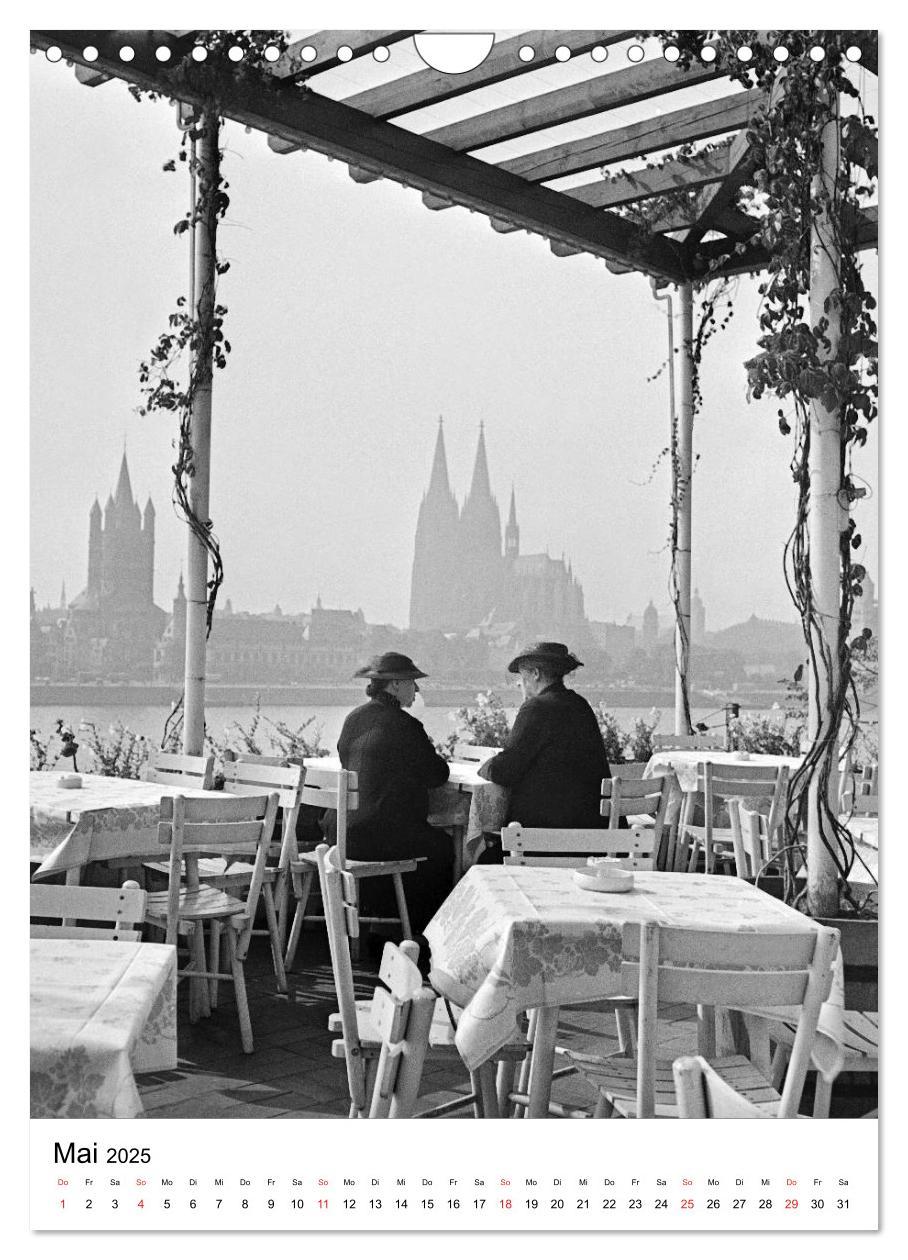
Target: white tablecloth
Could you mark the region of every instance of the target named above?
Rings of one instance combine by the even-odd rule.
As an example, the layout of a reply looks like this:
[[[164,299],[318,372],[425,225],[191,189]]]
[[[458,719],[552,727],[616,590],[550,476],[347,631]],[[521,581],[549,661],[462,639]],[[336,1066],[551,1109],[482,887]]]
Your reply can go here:
[[[622,931],[627,922],[654,921],[671,926],[721,928],[752,932],[779,930],[814,931],[812,920],[736,877],[635,871],[635,887],[630,893],[613,894],[583,891],[567,868],[480,866],[469,870],[425,929],[432,956],[431,980],[438,991],[462,1008],[455,1043],[471,1071],[515,1037],[517,1015],[528,1010],[619,995]],[[841,1044],[841,989],[824,1008],[822,1031],[833,1047]]]
[[[223,801],[222,793],[91,774],[82,774],[83,787],[76,789],[64,789],[58,786],[59,772],[30,772],[30,860],[40,862],[35,879],[86,865],[90,861],[164,856],[156,838],[161,800],[163,796],[211,797]]]
[[[90,940],[40,939],[30,941],[30,979],[31,1117],[100,1118],[130,1118],[143,1111],[132,1073],[174,1069],[177,1064],[176,1006],[176,948],[169,945]]]
[[[697,789],[697,766],[704,762],[733,766],[787,766],[793,770],[802,764],[803,758],[768,754],[749,754],[746,758],[738,753],[709,750],[663,750],[653,754],[644,771],[644,778],[670,770],[675,772],[682,791],[691,792]]]

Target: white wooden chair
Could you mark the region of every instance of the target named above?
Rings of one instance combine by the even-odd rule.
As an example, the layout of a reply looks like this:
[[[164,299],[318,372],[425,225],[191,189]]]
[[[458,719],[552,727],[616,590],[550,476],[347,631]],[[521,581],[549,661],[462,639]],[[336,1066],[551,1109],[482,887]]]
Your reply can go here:
[[[284,960],[289,898],[290,862],[297,855],[296,832],[305,768],[301,765],[286,766],[282,757],[242,756],[224,762],[224,792],[231,795],[248,796],[277,791],[282,814],[281,834],[271,842],[262,884],[262,900],[264,904],[267,928],[253,930],[253,935],[269,935],[278,992],[287,993],[287,984]],[[245,855],[237,845],[229,857],[198,858],[199,879],[210,887],[240,895],[249,886],[254,870],[253,863],[242,858],[256,856],[253,845]],[[211,923],[211,965],[214,972],[219,970],[220,919]],[[147,869],[166,874],[169,868],[165,863],[145,863]],[[218,980],[211,980],[209,1002],[216,1007]]]
[[[775,859],[772,844],[772,824],[769,816],[757,810],[749,810],[741,799],[731,798],[728,802],[736,876],[743,879],[754,879]]]
[[[767,832],[771,846],[784,822],[789,771],[787,766],[776,766],[714,763],[706,761],[698,766],[697,791],[685,793],[679,825],[675,857],[675,869],[695,871],[702,851],[705,873],[714,873],[719,858],[733,859],[735,841],[732,823],[719,826],[719,819],[726,813],[732,799],[766,802]],[[692,823],[693,811],[697,805],[702,805],[704,820],[702,825]]]
[[[673,849],[673,843],[680,804],[680,790],[673,772],[645,777],[632,774],[627,766],[622,765],[615,768],[612,778],[602,780],[601,813],[609,818],[609,828],[618,828],[623,819],[629,826],[645,826],[653,829],[655,862],[658,869],[665,869],[668,855]]]
[[[223,800],[176,797],[162,798],[157,840],[170,848],[168,891],[148,895],[145,920],[165,932],[165,942],[176,944],[179,935],[189,936],[191,964],[178,974],[190,977],[190,1020],[210,1013],[209,987],[203,980],[233,980],[243,1048],[249,1054],[254,1048],[245,984],[244,969],[278,807],[278,793],[245,797],[225,796]],[[252,875],[244,900],[200,882],[198,864],[201,856],[222,856],[234,850],[244,856],[253,846],[255,852]],[[205,956],[204,925],[219,920],[226,938],[229,973],[208,967]],[[180,881],[185,865],[185,885]]]
[[[376,1022],[376,1009],[372,1001],[356,1001],[349,940],[358,936],[360,920],[357,907],[355,878],[342,868],[337,848],[320,845],[315,852],[325,913],[338,1010],[329,1017],[328,1029],[341,1035],[331,1044],[332,1057],[345,1059],[351,1103],[350,1118],[362,1118],[366,1113],[376,1080],[376,1073],[384,1039],[383,1029]],[[472,1103],[477,1113],[491,1118],[499,1114],[492,1062],[471,1075],[473,1094],[425,1113],[440,1116]],[[456,1030],[446,1003],[433,995],[428,1041],[430,1057],[446,1062],[461,1063],[454,1041]],[[415,962],[419,950],[414,942],[404,942],[400,951],[412,964],[409,972],[412,992],[423,985]],[[525,1042],[516,1042],[495,1055],[496,1060],[525,1058],[528,1048]]]
[[[360,922],[399,923],[403,939],[411,939],[413,935],[404,891],[402,875],[417,870],[419,858],[378,861],[349,860],[346,855],[348,815],[358,807],[358,786],[356,772],[309,766],[303,786],[301,803],[321,809],[336,809],[336,844],[340,867],[356,881],[383,877],[392,879],[398,910],[398,917],[360,916]],[[308,900],[318,873],[316,852],[305,852],[290,860],[290,870],[293,891],[297,901],[286,950],[285,967],[288,971],[292,967],[302,928],[306,921],[320,921],[320,916],[305,916]]]
[[[135,942],[141,940],[141,926],[145,915],[146,894],[135,881],[127,881],[120,889],[75,885],[49,885],[41,883],[30,884],[30,915],[32,919],[61,919],[60,924],[40,924],[31,922],[30,938],[90,939]]]
[[[679,1119],[767,1119],[773,1118],[729,1084],[714,1070],[706,1059],[701,1056],[688,1056],[675,1060],[672,1066]]]
[[[654,733],[651,738],[651,742],[654,754],[662,751],[703,750],[709,750],[716,751],[725,749],[726,743],[724,735],[713,736],[700,733],[687,735],[683,734],[676,734]]]
[[[407,1118],[414,1115],[436,1006],[436,993],[425,986],[417,965],[418,945],[408,940],[399,947],[390,942],[385,943],[379,976],[386,988],[376,987],[371,1006],[371,1022],[380,1038],[380,1048],[375,1067],[369,1118]]]
[[[655,834],[652,828],[634,826],[627,829],[575,829],[527,828],[518,823],[511,823],[501,830],[504,865],[560,867],[582,868],[588,856],[615,856],[621,858],[623,869],[640,870],[653,870],[656,845]]]
[[[146,781],[176,786],[209,790],[213,787],[214,767],[214,754],[195,756],[156,751],[151,761],[144,766],[142,776]]]
[[[801,1006],[792,1054],[781,1095],[745,1055],[714,1059],[712,1065],[719,1074],[761,1112],[781,1118],[796,1117],[822,1005],[830,993],[833,961],[838,949],[838,931],[821,926],[813,932],[769,933],[670,928],[651,923],[626,923],[623,936],[622,988],[638,991],[637,1055],[601,1057],[567,1052],[581,1073],[600,1092],[595,1118],[618,1115],[640,1118],[678,1116],[671,1061],[657,1059],[656,1037],[658,1002],[698,1004],[700,1053],[711,1060],[715,1054],[715,1008]]]

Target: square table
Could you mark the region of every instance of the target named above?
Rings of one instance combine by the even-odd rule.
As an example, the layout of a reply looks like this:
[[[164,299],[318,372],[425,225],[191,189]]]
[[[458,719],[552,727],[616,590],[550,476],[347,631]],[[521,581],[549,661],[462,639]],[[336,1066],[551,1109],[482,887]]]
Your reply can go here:
[[[132,1118],[143,1112],[133,1073],[176,1069],[177,1063],[176,1005],[176,946],[99,940],[49,938],[30,941],[31,1117]]]
[[[696,792],[698,766],[706,761],[716,765],[742,766],[771,766],[777,768],[784,765],[793,771],[803,763],[803,757],[771,754],[759,754],[753,753],[743,756],[737,752],[727,752],[719,750],[665,750],[654,752],[644,771],[644,778],[670,770],[676,774],[682,792]]]
[[[438,992],[462,1009],[454,1042],[471,1072],[516,1036],[517,1016],[538,1008],[537,1047],[547,1044],[551,1050],[533,1058],[528,1116],[547,1116],[559,1007],[620,995],[622,934],[625,923],[653,921],[666,925],[759,932],[816,930],[811,919],[744,881],[727,876],[635,871],[633,889],[626,893],[587,892],[575,882],[571,869],[562,867],[480,866],[470,869],[425,929],[432,957],[431,981]],[[842,992],[825,1006],[820,1032],[831,1044],[825,1063],[832,1075],[840,1048]]]
[[[33,878],[38,879],[66,871],[68,882],[77,881],[79,870],[91,861],[160,858],[164,856],[157,835],[161,799],[168,795],[223,800],[223,794],[201,789],[83,773],[81,789],[63,789],[58,784],[59,773],[35,771],[30,773],[30,853],[32,862],[41,863]]]

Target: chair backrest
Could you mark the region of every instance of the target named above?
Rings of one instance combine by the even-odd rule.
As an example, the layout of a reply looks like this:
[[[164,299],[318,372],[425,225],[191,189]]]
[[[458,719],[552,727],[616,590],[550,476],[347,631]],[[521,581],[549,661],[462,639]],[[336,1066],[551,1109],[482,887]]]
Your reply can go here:
[[[527,828],[518,823],[511,823],[500,831],[505,865],[560,867],[582,867],[587,856],[617,856],[623,858],[622,865],[624,869],[653,870],[657,842],[654,831],[651,827],[586,829]]]
[[[284,871],[289,870],[289,863],[297,858],[296,829],[306,771],[303,765],[282,765],[282,759],[250,758],[244,756],[224,764],[224,792],[236,796],[250,796],[277,791],[279,804],[282,810],[282,829],[280,841],[270,846],[269,858],[279,857],[278,868]]]
[[[672,773],[655,775],[649,778],[635,777],[624,773],[626,767],[618,766],[611,779],[604,779],[601,786],[602,800],[600,808],[603,815],[609,817],[609,828],[617,828],[620,820],[632,815],[644,814],[653,816],[657,845],[660,840],[675,779]]]
[[[387,941],[384,947],[379,978],[386,987],[375,989],[371,1009],[371,1023],[379,1035],[381,1042],[369,1114],[370,1118],[405,1118],[413,1115],[428,1046],[436,999],[435,993],[424,985],[417,963],[419,950],[416,942],[406,941],[399,946]]]
[[[354,1116],[362,1115],[367,1105],[365,1065],[359,1035],[352,964],[349,940],[359,936],[356,881],[341,866],[337,848],[322,844],[315,849],[334,981],[340,1017],[350,1097]]]
[[[831,992],[833,960],[838,949],[839,932],[823,926],[812,931],[764,932],[671,928],[649,923],[624,925],[620,992],[638,992],[637,1116],[644,1119],[654,1115],[657,1007],[659,1002],[730,1008],[799,1006],[801,1014],[778,1114],[781,1119],[796,1116],[822,1005]]]
[[[632,761],[613,764],[611,767],[613,776],[616,775],[627,778],[643,778],[646,769],[649,763],[646,761]]]
[[[769,802],[769,807],[763,811],[767,818],[767,830],[770,838],[774,836],[783,823],[789,773],[788,766],[751,766],[735,764],[713,763],[706,761],[698,767],[698,791],[702,786],[704,805],[704,819],[707,841],[711,841],[713,828],[717,823],[719,808],[735,798]]]
[[[278,792],[248,796],[225,795],[223,799],[207,798],[186,798],[180,795],[162,798],[158,829],[158,842],[170,850],[166,943],[175,943],[177,938],[182,865],[185,858],[185,890],[193,892],[199,890],[198,858],[202,855],[245,855],[254,850],[253,869],[248,889],[245,914],[247,921],[237,939],[237,957],[245,958],[253,926],[278,807]]]
[[[737,877],[744,879],[755,878],[772,857],[771,835],[768,816],[756,810],[747,809],[741,799],[731,798],[728,802]]]
[[[359,807],[358,778],[356,772],[342,769],[334,769],[311,764],[307,767],[300,803],[320,809],[334,809],[337,815],[336,842],[341,869],[346,866],[346,839],[348,814]]]
[[[689,1056],[674,1060],[673,1072],[680,1119],[772,1119],[725,1082],[702,1056]]]
[[[135,881],[127,881],[121,888],[106,888],[76,885],[49,885],[41,883],[30,885],[30,914],[32,918],[90,921],[93,926],[60,924],[31,924],[30,933],[32,938],[90,939],[138,942],[141,937],[141,926],[145,913],[146,893]]]
[[[466,743],[459,743],[454,746],[453,760],[480,764],[502,751],[500,747],[482,746]]]
[[[711,736],[700,733],[691,735],[667,734],[652,734],[651,739],[652,747],[654,752],[676,750],[725,750],[725,736]]]
[[[195,756],[157,751],[152,760],[145,768],[145,777],[147,781],[170,785],[210,790],[213,785],[214,755],[210,754],[206,756]]]

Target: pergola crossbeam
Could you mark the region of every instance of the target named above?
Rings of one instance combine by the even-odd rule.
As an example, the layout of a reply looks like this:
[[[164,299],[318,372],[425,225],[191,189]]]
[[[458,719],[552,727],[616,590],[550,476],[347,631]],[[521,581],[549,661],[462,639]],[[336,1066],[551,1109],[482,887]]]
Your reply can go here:
[[[559,31],[546,30],[526,32],[495,44],[481,65],[464,73],[450,74],[428,68],[345,98],[345,103],[381,120],[395,117],[556,63],[555,50],[563,45],[576,56],[587,52],[598,45],[607,47],[633,36],[631,31]],[[531,61],[522,61],[517,54],[523,46],[531,46],[536,53]]]
[[[498,143],[553,126],[572,121],[721,78],[724,73],[710,66],[696,66],[683,75],[672,65],[660,59],[603,75],[498,108],[426,133],[428,137],[457,151],[467,151]]]
[[[589,184],[563,190],[570,197],[600,208],[611,208],[630,203],[634,203],[682,189],[695,189],[721,181],[729,172],[730,156],[727,148],[686,158],[670,159],[657,168],[648,168],[611,179],[602,179]]]
[[[209,62],[200,68],[193,63],[167,69],[155,60],[152,43],[137,43],[134,59],[124,64],[117,55],[116,39],[97,31],[98,68],[164,95],[198,104],[215,96],[224,116],[292,145],[313,149],[359,169],[376,174],[496,218],[508,220],[529,231],[602,258],[625,264],[646,273],[678,278],[683,274],[679,245],[659,239],[641,243],[638,231],[615,214],[595,210],[549,189],[532,185],[516,176],[389,123],[374,120],[342,103],[299,88],[285,79],[266,86]],[[82,39],[75,40],[76,32],[33,31],[32,42],[40,48],[56,44],[75,61],[82,61]]]
[[[744,91],[591,136],[563,143],[500,163],[499,168],[533,182],[548,181],[598,167],[638,158],[648,154],[742,129],[767,98],[764,92]]]

